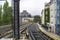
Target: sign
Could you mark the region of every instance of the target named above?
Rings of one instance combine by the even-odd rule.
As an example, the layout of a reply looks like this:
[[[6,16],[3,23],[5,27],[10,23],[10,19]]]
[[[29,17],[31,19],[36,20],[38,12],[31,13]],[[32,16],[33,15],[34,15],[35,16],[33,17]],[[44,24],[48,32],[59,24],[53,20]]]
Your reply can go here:
[[[19,30],[20,32],[19,27],[19,1],[15,0],[14,1],[14,38],[16,38],[16,40],[18,40],[20,37],[19,33],[20,35]]]

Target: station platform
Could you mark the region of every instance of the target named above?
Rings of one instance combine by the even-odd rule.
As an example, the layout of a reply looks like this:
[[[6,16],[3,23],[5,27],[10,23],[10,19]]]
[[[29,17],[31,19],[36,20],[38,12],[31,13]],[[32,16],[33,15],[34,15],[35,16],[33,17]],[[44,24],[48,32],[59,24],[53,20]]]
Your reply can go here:
[[[57,35],[53,33],[47,31],[42,27],[41,26],[41,25],[37,23],[38,27],[38,29],[51,38],[55,40],[60,40],[60,36]]]

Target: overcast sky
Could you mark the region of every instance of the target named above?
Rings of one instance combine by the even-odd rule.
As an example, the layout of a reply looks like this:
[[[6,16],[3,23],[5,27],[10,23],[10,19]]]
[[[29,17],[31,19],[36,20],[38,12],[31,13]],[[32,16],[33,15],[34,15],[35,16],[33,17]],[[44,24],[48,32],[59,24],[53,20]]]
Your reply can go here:
[[[40,15],[42,10],[44,7],[44,3],[47,2],[47,3],[51,0],[20,0],[20,12],[23,12],[21,11],[26,10],[33,15]],[[7,0],[9,1],[9,5],[11,5],[11,0]],[[3,2],[0,2],[0,4],[3,4]]]
[[[44,4],[45,2],[49,2],[51,0],[21,0],[20,3],[20,12],[23,12],[21,11],[26,10],[33,15],[40,15],[41,14],[41,10],[44,8]]]

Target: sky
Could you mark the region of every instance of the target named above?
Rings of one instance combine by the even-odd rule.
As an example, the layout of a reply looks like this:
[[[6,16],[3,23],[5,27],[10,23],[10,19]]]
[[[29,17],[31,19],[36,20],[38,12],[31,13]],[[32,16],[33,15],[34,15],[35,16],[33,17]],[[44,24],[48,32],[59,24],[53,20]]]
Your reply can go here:
[[[20,12],[24,11],[22,10],[28,10],[26,11],[33,15],[41,15],[41,12],[44,7],[44,4],[49,2],[51,0],[20,0]],[[8,0],[10,7],[11,5],[11,0]],[[0,4],[2,4],[2,6],[4,2],[0,1]]]
[[[33,15],[41,15],[41,12],[44,7],[44,4],[49,2],[51,0],[21,0],[20,3],[20,12],[23,12],[21,11],[26,10]]]

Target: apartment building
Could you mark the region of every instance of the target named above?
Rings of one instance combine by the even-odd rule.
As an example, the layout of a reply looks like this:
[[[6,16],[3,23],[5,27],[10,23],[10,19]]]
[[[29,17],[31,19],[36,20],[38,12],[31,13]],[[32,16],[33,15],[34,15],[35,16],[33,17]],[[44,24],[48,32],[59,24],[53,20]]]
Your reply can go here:
[[[44,21],[45,16],[44,18],[44,10],[42,10],[41,14],[42,20],[41,18],[42,24],[46,23]]]
[[[50,21],[50,1],[49,3],[45,3],[44,14],[44,18],[45,16],[44,20],[45,19],[44,21],[46,26]]]
[[[51,0],[50,3],[51,1],[50,10],[50,23],[52,30],[52,32],[60,35],[60,0]]]

